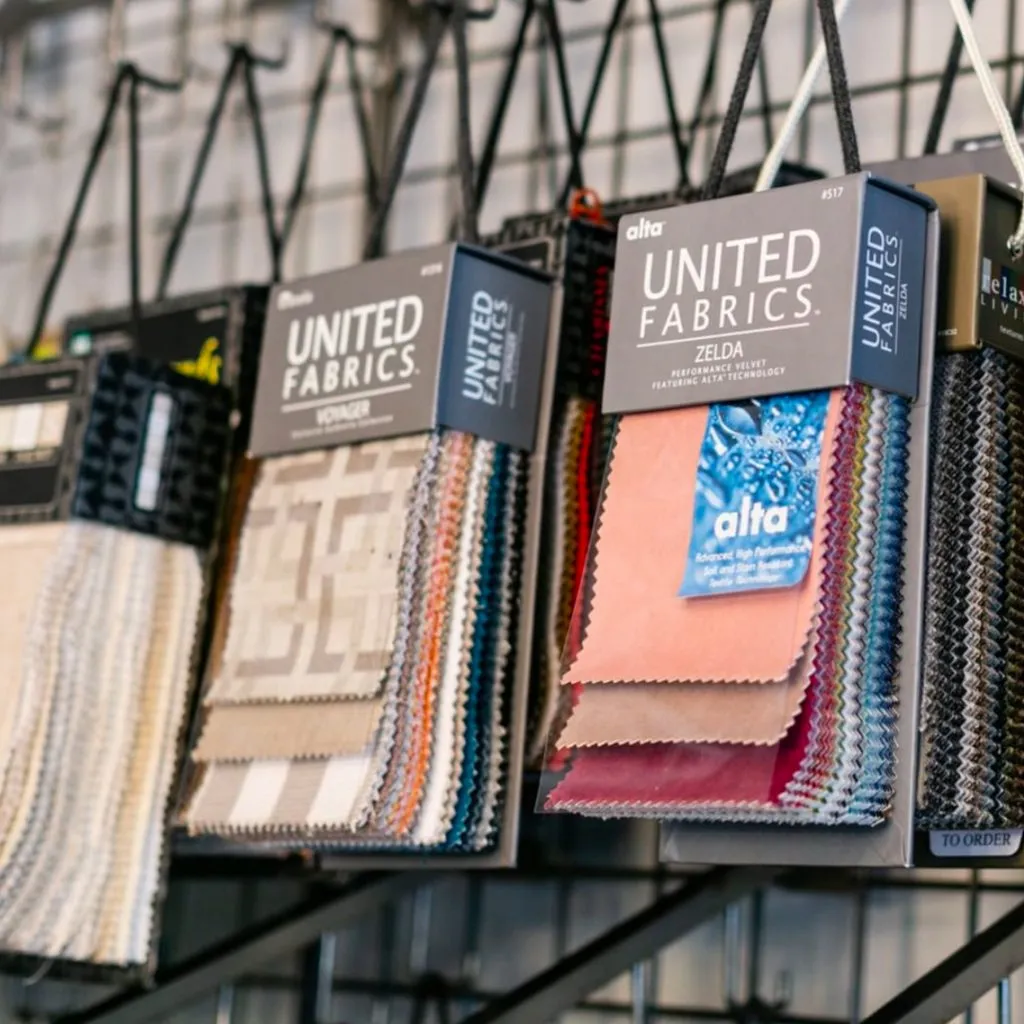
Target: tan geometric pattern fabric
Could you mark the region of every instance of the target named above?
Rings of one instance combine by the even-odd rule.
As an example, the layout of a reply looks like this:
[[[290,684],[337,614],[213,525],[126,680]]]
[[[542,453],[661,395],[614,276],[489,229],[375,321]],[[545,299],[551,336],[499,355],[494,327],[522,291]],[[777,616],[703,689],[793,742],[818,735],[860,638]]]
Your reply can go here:
[[[430,437],[422,434],[268,460],[260,468],[245,521],[231,593],[230,621],[222,664],[207,696],[207,704],[373,697],[379,692],[393,642],[398,594],[398,570],[411,486]]]

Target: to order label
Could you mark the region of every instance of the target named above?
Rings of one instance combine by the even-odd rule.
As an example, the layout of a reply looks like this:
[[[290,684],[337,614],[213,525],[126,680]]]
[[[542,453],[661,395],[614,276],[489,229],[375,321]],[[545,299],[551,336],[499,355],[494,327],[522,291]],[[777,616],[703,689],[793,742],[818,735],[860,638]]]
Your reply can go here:
[[[937,857],[1008,857],[1016,855],[1021,847],[1024,829],[1007,829],[1005,830],[979,830],[933,831],[929,832],[929,847],[931,854]]]

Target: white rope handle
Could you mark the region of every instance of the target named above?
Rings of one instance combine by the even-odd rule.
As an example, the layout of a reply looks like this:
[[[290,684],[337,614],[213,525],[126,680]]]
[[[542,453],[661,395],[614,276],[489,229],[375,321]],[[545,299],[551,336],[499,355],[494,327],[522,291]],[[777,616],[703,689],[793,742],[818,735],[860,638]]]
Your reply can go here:
[[[988,105],[996,120],[1003,143],[1016,172],[1019,187],[1024,187],[1024,154],[1009,112],[994,80],[990,66],[983,56],[973,28],[972,16],[964,0],[948,0],[955,18],[966,49]],[[822,39],[818,45],[790,105],[782,128],[775,143],[764,161],[755,186],[755,191],[763,191],[771,187],[795,133],[808,107],[819,76],[827,61],[825,45]],[[1020,259],[1024,252],[1024,207],[1017,228],[1006,244],[1014,259]],[[843,18],[852,0],[838,0],[836,7],[837,22]]]
[[[788,110],[781,130],[763,163],[755,187],[755,191],[763,191],[771,188],[798,127],[807,110],[819,77],[827,62],[827,51],[823,38],[819,43],[806,69]],[[852,0],[839,0],[836,4],[836,20],[841,22]]]
[[[1024,154],[1009,112],[994,80],[991,68],[981,53],[979,44],[973,29],[972,18],[964,0],[949,0],[968,54],[988,105],[995,118],[1007,152],[1016,172],[1018,187],[1024,187]],[[1007,246],[1015,260],[1024,255],[1024,207],[1017,228],[1008,240]]]

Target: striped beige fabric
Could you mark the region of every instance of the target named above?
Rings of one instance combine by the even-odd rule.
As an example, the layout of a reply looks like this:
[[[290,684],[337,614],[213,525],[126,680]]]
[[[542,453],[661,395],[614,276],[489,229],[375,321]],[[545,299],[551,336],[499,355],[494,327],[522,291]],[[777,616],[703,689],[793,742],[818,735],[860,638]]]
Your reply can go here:
[[[375,696],[379,691],[394,637],[400,556],[410,491],[430,435],[416,435],[275,459],[261,465],[243,529],[231,594],[230,619],[223,660],[206,699],[211,704]]]
[[[353,823],[363,804],[363,791],[371,765],[371,753],[306,761],[275,759],[241,763],[216,762],[207,766],[203,780],[192,802],[189,813],[190,830],[222,833],[297,828],[338,828]]]

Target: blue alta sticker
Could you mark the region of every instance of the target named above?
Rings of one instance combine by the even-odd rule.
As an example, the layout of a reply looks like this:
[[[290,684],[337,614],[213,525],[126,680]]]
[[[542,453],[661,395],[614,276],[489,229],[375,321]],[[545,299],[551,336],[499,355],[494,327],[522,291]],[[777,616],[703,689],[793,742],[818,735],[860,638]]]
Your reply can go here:
[[[693,597],[795,586],[805,577],[811,558],[823,437],[830,393],[826,390],[710,405],[698,465],[692,534],[680,596]]]

